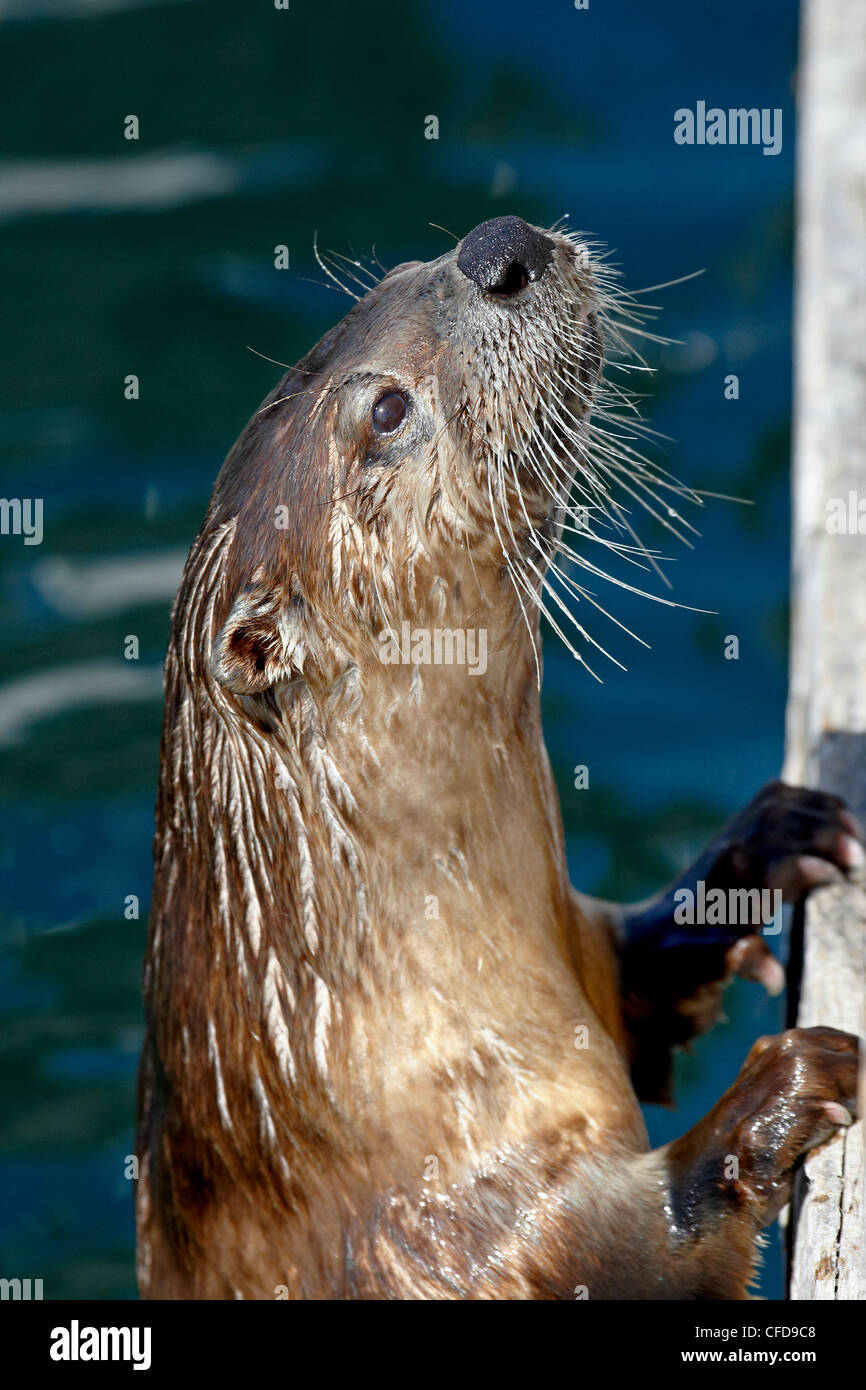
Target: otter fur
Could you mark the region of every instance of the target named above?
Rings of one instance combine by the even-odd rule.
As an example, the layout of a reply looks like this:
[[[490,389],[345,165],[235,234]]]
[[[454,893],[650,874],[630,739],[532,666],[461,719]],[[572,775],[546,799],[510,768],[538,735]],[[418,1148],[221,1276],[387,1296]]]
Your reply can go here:
[[[759,1232],[785,1202],[795,1161],[854,1115],[857,1041],[830,1028],[793,1031],[755,1044],[735,1085],[694,1129],[665,1149],[650,1151],[638,1099],[667,1096],[672,1049],[714,1022],[725,980],[735,971],[778,988],[779,970],[755,926],[677,927],[671,889],[634,908],[585,899],[569,885],[560,810],[540,727],[540,609],[565,633],[569,602],[586,594],[573,575],[601,573],[605,550],[632,544],[616,481],[639,493],[658,480],[631,449],[616,462],[592,444],[606,390],[602,362],[617,334],[609,277],[581,239],[505,216],[480,225],[439,259],[390,270],[272,391],[229,453],[183,575],[169,638],[145,989],[147,1025],[139,1082],[138,1274],[143,1297],[218,1299],[743,1299],[754,1275]],[[862,858],[857,824],[833,797],[771,783],[713,843],[682,882],[745,888],[783,887],[789,901]],[[485,634],[484,662],[394,659],[404,623],[422,633]],[[569,645],[586,662],[593,640],[580,623]]]

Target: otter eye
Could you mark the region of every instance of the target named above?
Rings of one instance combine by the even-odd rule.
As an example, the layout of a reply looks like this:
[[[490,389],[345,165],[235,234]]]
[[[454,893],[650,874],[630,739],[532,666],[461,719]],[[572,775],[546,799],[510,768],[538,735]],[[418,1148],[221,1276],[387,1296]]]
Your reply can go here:
[[[374,430],[380,434],[390,433],[394,431],[402,424],[407,412],[407,400],[400,392],[390,391],[381,396],[375,404],[372,411],[372,421]]]

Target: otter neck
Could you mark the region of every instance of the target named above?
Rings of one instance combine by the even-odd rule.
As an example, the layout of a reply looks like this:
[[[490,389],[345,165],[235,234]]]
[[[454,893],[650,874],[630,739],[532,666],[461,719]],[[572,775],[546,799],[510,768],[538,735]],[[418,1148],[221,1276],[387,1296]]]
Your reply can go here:
[[[490,653],[486,672],[473,677],[465,667],[372,665],[363,678],[354,672],[323,698],[299,682],[274,691],[253,707],[241,701],[232,709],[193,699],[178,661],[169,660],[170,703],[197,712],[171,721],[162,760],[167,783],[158,808],[156,881],[161,895],[154,900],[151,996],[162,993],[161,1017],[176,1017],[181,998],[189,1029],[197,1027],[226,1094],[231,1094],[231,1046],[240,1024],[270,1053],[262,1068],[277,1066],[295,1102],[319,1114],[364,1104],[384,1115],[411,1079],[395,1077],[395,1057],[410,1065],[426,1051],[447,1069],[486,1035],[495,1051],[519,1034],[525,1049],[537,1032],[540,1056],[549,1054],[548,1031],[558,1010],[565,1037],[583,1000],[567,961],[568,884],[558,804],[542,739],[535,662],[528,636]]]

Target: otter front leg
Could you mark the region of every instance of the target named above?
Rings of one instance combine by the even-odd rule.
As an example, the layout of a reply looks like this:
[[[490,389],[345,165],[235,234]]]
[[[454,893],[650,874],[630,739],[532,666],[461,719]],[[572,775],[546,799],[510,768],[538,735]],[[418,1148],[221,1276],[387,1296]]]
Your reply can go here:
[[[756,1264],[756,1238],[761,1228],[769,1224],[789,1198],[794,1165],[801,1156],[830,1137],[837,1127],[850,1125],[856,1116],[859,1039],[833,1028],[796,1029],[755,1042],[735,1083],[703,1120],[686,1134],[652,1156],[663,1160],[668,1182],[669,1241],[691,1267],[696,1288],[682,1296],[701,1298],[744,1298]]]
[[[704,1118],[679,1139],[659,1149],[618,1161],[609,1154],[583,1155],[578,1169],[570,1174],[563,1202],[547,1205],[547,1210],[564,1213],[559,1242],[571,1252],[566,1276],[554,1287],[539,1280],[535,1297],[587,1297],[591,1300],[727,1300],[747,1298],[757,1268],[760,1231],[770,1224],[789,1195],[794,1168],[800,1158],[855,1118],[859,1042],[856,1037],[828,1028],[797,1029],[755,1042],[734,1084]]]
[[[766,927],[751,912],[773,895],[795,904],[811,887],[866,865],[860,826],[839,798],[775,781],[766,785],[718,835],[678,883],[645,904],[625,909],[620,919],[622,1008],[631,1046],[633,1081],[640,1097],[647,1100],[669,1100],[671,1048],[710,1028],[717,1018],[724,986],[733,973],[761,982],[773,994],[784,986],[784,972],[763,938]],[[705,912],[706,921],[688,921],[690,903],[716,906]],[[732,903],[741,909],[740,914],[729,910]]]

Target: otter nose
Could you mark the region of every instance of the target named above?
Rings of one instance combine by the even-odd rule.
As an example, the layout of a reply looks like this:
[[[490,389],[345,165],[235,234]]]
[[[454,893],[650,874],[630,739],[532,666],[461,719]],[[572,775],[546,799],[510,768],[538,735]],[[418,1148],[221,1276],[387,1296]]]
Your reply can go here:
[[[458,269],[481,289],[489,293],[507,297],[520,293],[529,282],[541,279],[550,261],[554,245],[552,240],[515,215],[485,220],[463,238],[457,260]]]

